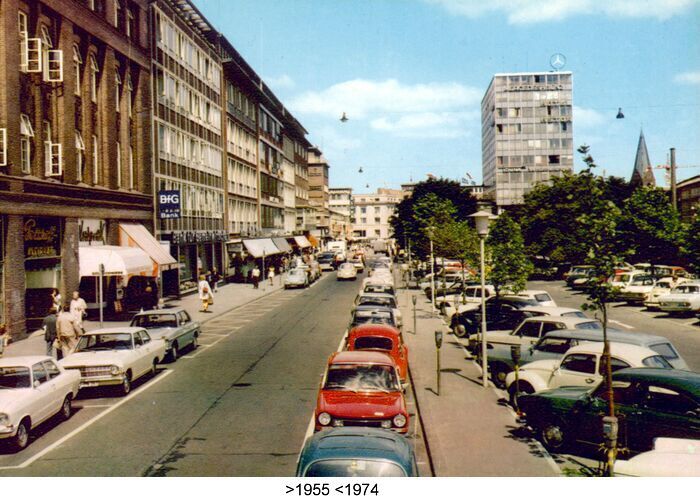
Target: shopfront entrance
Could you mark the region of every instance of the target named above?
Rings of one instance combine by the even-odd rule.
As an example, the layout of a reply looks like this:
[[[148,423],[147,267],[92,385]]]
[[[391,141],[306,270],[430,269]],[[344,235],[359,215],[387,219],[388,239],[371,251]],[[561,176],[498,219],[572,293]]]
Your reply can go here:
[[[25,217],[23,226],[25,263],[24,261],[26,286],[25,297],[25,315],[28,329],[38,327],[52,305],[51,295],[54,289],[59,289],[61,281],[61,249],[62,230],[61,219],[49,217]]]

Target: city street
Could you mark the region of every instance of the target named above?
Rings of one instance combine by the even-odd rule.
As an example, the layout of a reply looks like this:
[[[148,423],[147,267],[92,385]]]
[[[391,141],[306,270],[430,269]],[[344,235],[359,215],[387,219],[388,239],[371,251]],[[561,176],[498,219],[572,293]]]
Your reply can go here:
[[[199,348],[172,364],[163,364],[156,378],[144,380],[127,398],[112,397],[108,391],[81,393],[75,404],[75,416],[54,429],[54,420],[40,426],[35,439],[26,450],[16,454],[0,451],[0,475],[65,476],[294,476],[297,458],[309,429],[320,379],[327,357],[336,350],[346,328],[352,300],[357,290],[356,282],[337,282],[332,272],[307,290],[282,290],[215,318],[204,325]]]

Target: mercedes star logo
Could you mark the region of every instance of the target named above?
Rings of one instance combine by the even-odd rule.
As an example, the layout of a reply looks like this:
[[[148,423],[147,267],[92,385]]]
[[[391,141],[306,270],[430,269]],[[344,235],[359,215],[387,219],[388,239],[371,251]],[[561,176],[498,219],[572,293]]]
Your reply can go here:
[[[555,70],[559,70],[563,68],[565,66],[566,62],[566,58],[563,54],[559,53],[555,53],[557,54],[552,55],[550,59],[550,66]]]

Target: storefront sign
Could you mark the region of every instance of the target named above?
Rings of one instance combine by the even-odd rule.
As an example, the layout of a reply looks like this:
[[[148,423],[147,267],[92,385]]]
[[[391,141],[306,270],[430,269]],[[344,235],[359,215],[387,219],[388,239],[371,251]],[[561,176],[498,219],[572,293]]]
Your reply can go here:
[[[179,219],[181,215],[181,198],[179,190],[162,190],[158,192],[158,197],[159,217],[162,219]]]
[[[104,220],[90,219],[81,219],[79,222],[79,246],[102,245],[106,245],[106,225]]]
[[[26,217],[24,224],[24,238],[25,258],[29,259],[59,257],[61,253],[61,242],[60,219],[56,218],[40,217]]]

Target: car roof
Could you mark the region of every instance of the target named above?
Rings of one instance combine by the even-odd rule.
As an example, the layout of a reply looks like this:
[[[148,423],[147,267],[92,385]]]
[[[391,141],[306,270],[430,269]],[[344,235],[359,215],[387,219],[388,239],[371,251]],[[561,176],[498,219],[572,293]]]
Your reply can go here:
[[[648,383],[652,383],[657,382],[690,393],[695,397],[700,399],[700,374],[684,370],[649,368],[643,368],[628,368],[617,371],[613,373],[613,380],[636,381],[642,381]]]
[[[154,309],[146,310],[138,312],[135,316],[143,315],[158,314],[176,314],[182,311],[187,311],[181,307],[171,307],[173,308],[168,307],[163,309]]]
[[[594,322],[598,320],[587,318],[574,317],[554,316],[537,316],[535,317],[527,318],[522,321],[525,322],[536,322],[534,321],[543,322],[555,322],[564,323],[568,325],[573,326],[584,323]]]
[[[110,328],[105,328],[92,330],[85,333],[83,335],[105,334],[126,333],[132,334],[138,332],[145,331],[144,327],[112,327]]]
[[[364,312],[369,312],[377,310],[377,311],[394,313],[393,312],[394,309],[388,306],[369,304],[362,304],[355,306],[355,311]]]
[[[332,355],[329,361],[329,364],[366,364],[373,364],[390,365],[395,366],[394,362],[390,356],[382,352],[372,351],[341,351]]]
[[[609,342],[611,355],[622,356],[636,359],[640,361],[652,355],[657,356],[657,353],[646,347],[626,343],[614,342]],[[605,346],[603,342],[585,342],[570,348],[566,353],[566,355],[578,353],[589,353],[602,354]]]
[[[341,428],[327,429],[313,435],[307,440],[299,460],[299,470],[303,472],[311,463],[322,460],[341,459],[352,459],[387,460],[395,463],[401,467],[407,475],[411,475],[413,471],[413,449],[409,440],[402,436],[389,430],[357,427],[351,428]]]
[[[352,328],[349,332],[348,337],[374,336],[389,337],[393,339],[400,336],[400,331],[393,326],[381,324],[363,324]]]
[[[524,311],[529,311],[534,312],[543,313],[547,315],[558,317],[565,313],[578,312],[582,312],[581,310],[573,308],[553,306],[528,306],[522,309]]]
[[[54,360],[50,357],[45,355],[27,355],[23,356],[9,356],[0,358],[0,367],[19,366],[27,366],[32,365],[41,361],[48,360]]]
[[[642,344],[649,344],[653,342],[658,342],[671,343],[668,339],[662,336],[640,332],[629,332],[618,330],[608,330],[608,339],[615,342],[630,343],[641,345]],[[602,342],[603,338],[602,330],[561,329],[563,330],[556,330],[545,333],[544,337],[568,338],[582,340],[598,341]]]

